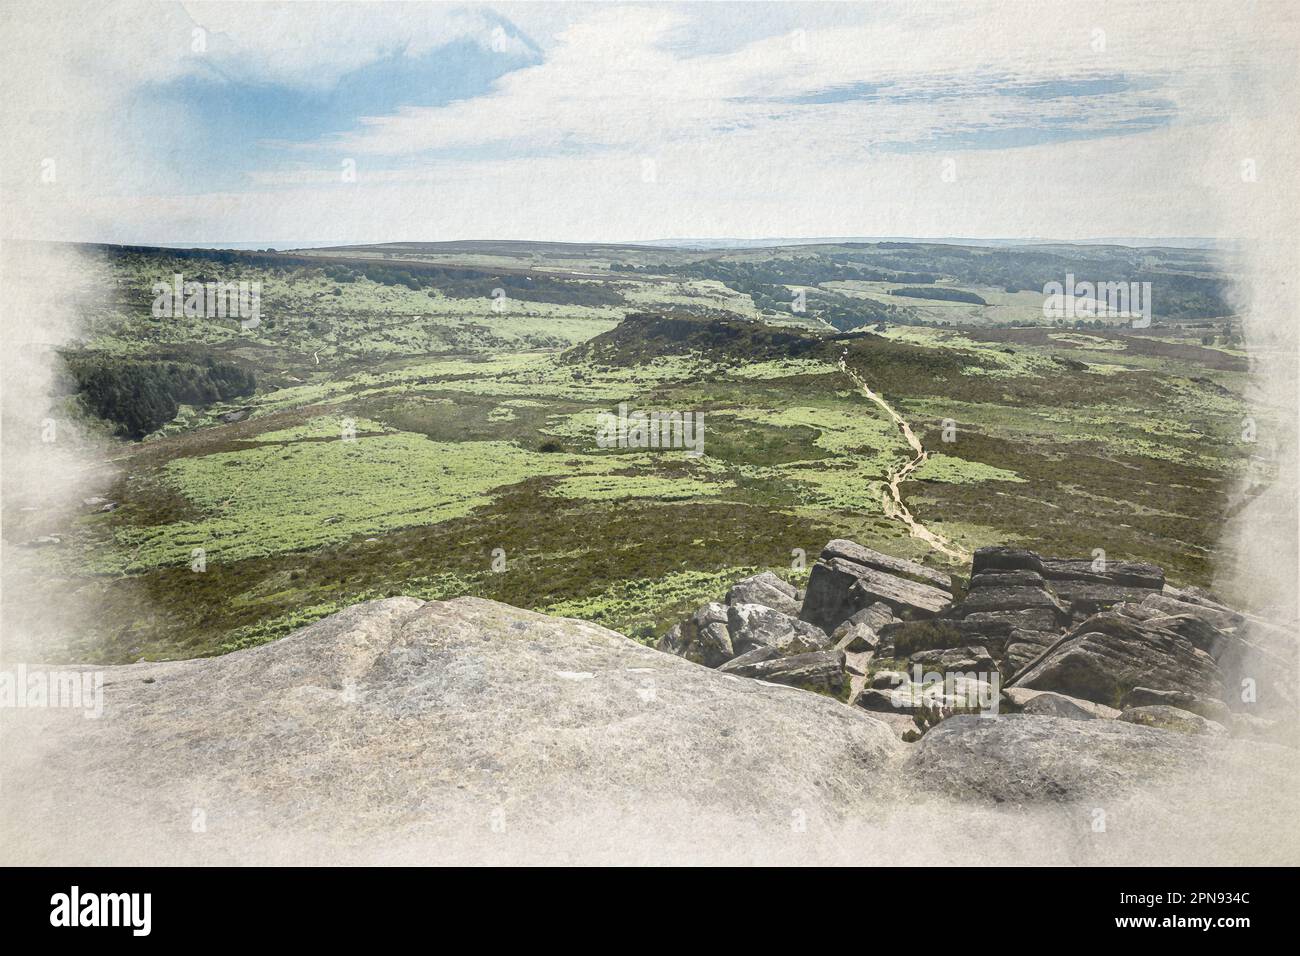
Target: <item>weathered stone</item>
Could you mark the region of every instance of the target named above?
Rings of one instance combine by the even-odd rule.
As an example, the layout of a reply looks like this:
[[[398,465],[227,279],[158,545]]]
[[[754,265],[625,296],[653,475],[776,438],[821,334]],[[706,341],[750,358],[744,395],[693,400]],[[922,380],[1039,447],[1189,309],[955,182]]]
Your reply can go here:
[[[1231,614],[1238,613],[1204,589],[1194,586],[1183,588],[1177,588],[1166,583],[1161,592],[1166,596],[1187,603],[1197,604],[1206,607]]]
[[[1152,784],[1201,765],[1211,743],[1200,744],[1204,740],[1115,720],[1076,720],[1024,714],[1006,714],[991,718],[972,715],[950,717],[928,732],[913,750],[905,768],[918,785],[959,799],[1018,804],[1113,796],[1121,789]]]
[[[710,623],[726,623],[728,618],[728,606],[718,602],[709,602],[699,607],[692,617],[693,621],[698,625]]]
[[[904,690],[876,688],[865,688],[855,702],[857,707],[876,712],[911,713],[918,707],[911,694]]]
[[[876,711],[913,713],[923,708],[950,708],[963,712],[981,708],[996,709],[999,696],[993,692],[991,683],[974,678],[951,676],[944,681],[919,684],[909,680],[891,688],[866,688],[858,697],[856,705],[864,709]]]
[[[683,657],[688,660],[709,667],[716,667],[735,656],[727,625],[727,606],[714,602],[702,606],[689,618],[672,627],[657,643],[657,649]]]
[[[1115,707],[1132,687],[1141,686],[1180,691],[1203,697],[1218,697],[1222,683],[1220,672],[1212,658],[1179,635],[1156,629],[1146,629],[1142,624],[1119,614],[1104,612],[1088,619],[1067,634],[1013,680],[1016,685],[1033,689],[1052,690]]]
[[[720,665],[719,671],[725,673],[732,673],[769,660],[779,658],[781,653],[777,647],[772,645],[761,645],[753,648]]]
[[[973,575],[969,582],[968,591],[984,588],[995,587],[1031,587],[1042,589],[1046,588],[1046,582],[1042,575],[1034,571],[1028,570],[1018,571],[991,571]]]
[[[742,653],[758,646],[773,646],[778,648],[782,655],[800,654],[824,649],[830,645],[830,639],[824,631],[795,617],[760,604],[733,604],[728,609],[728,627],[731,645],[737,653]]]
[[[694,628],[694,634],[683,656],[709,667],[715,667],[735,656],[727,624],[727,607],[714,601],[699,608],[691,620]]]
[[[1101,704],[1048,691],[1036,695],[1023,705],[1022,712],[1035,715],[1058,717],[1068,719],[1114,719],[1120,716],[1121,711]]]
[[[968,642],[954,622],[938,619],[925,621],[901,622],[886,625],[880,629],[878,653],[899,657],[906,657],[918,651],[962,646]]]
[[[854,623],[865,624],[878,631],[884,625],[897,621],[897,617],[893,613],[891,608],[883,602],[877,602],[856,613],[849,619]]]
[[[854,626],[862,625],[878,633],[879,629],[883,626],[897,621],[889,607],[881,602],[877,602],[869,607],[855,612],[837,627],[832,634],[832,639],[838,643]]]
[[[873,650],[878,646],[879,636],[872,628],[864,624],[856,624],[846,628],[842,625],[836,632],[834,648],[851,653],[862,653]]]
[[[1109,609],[1113,612],[1124,615],[1138,621],[1145,621],[1155,617],[1165,616],[1162,612],[1153,608],[1149,608],[1139,603],[1126,602],[1114,605]]]
[[[683,636],[683,625],[679,623],[672,626],[659,640],[656,645],[656,649],[667,653],[671,653],[680,656],[685,647],[685,640]]]
[[[1176,708],[1197,714],[1209,720],[1226,725],[1232,720],[1232,713],[1225,702],[1216,698],[1202,697],[1174,690],[1160,690],[1144,687],[1136,687],[1123,697],[1122,709],[1141,708],[1162,705]]]
[[[1070,605],[1073,610],[1087,614],[1092,614],[1125,602],[1139,603],[1156,592],[1142,588],[1110,583],[1098,583],[1087,581],[1064,580],[1052,582],[1053,589],[1060,600]]]
[[[890,783],[886,771],[903,746],[883,722],[825,697],[729,676],[654,650],[592,623],[547,616],[472,597],[437,602],[394,597],[355,606],[270,643],[215,658],[88,668],[103,673],[104,720],[88,720],[65,708],[5,708],[0,817],[4,860],[165,863],[365,860],[377,846],[399,848],[431,839],[441,858],[480,862],[497,852],[528,859],[486,825],[492,809],[505,806],[510,828],[526,833],[569,815],[589,829],[592,814],[626,815],[632,794],[638,815],[661,811],[664,830],[686,818],[789,820],[791,807],[868,816]],[[209,807],[208,832],[190,835],[189,807]]]
[[[930,581],[947,580],[946,576],[917,565],[880,555],[849,542],[835,541],[828,546],[811,570],[800,615],[802,619],[831,632],[854,613],[878,602],[886,604],[893,614],[909,618],[930,617],[951,602],[950,590],[912,579],[923,571]],[[902,568],[898,573],[882,570],[881,565]],[[863,559],[853,561],[847,554]]]
[[[1165,615],[1189,614],[1199,618],[1219,630],[1226,630],[1242,624],[1245,619],[1240,613],[1226,608],[1220,608],[1179,600],[1163,593],[1151,593],[1139,599],[1144,607],[1161,612]]]
[[[915,740],[918,733],[917,725],[911,714],[906,712],[897,712],[890,710],[872,710],[870,714],[871,718],[886,724],[899,739],[908,742]]]
[[[1119,718],[1123,722],[1196,736],[1228,736],[1228,731],[1224,726],[1195,713],[1170,706],[1161,704],[1126,709]]]
[[[1069,581],[1078,581],[1110,584],[1138,588],[1160,590],[1166,585],[1163,569],[1153,564],[1121,561],[1107,561],[1103,570],[1098,570],[1096,562],[1092,559],[1074,559],[1042,558],[1042,575],[1052,582]]]
[[[910,677],[903,671],[877,671],[871,678],[869,686],[874,689],[891,689],[908,682]]]
[[[1032,587],[986,587],[970,592],[962,603],[952,609],[952,614],[963,618],[976,612],[1010,612],[1028,610],[1048,611],[1054,613],[1058,621],[1063,622],[1069,619],[1068,610],[1048,590]]]
[[[1156,627],[1174,632],[1186,638],[1194,645],[1217,659],[1224,647],[1224,643],[1231,638],[1225,633],[1198,616],[1187,614],[1169,615],[1155,615],[1144,618],[1145,624],[1150,627]]]
[[[1055,716],[1071,719],[1117,719],[1122,710],[1093,702],[1049,691],[1040,691],[1019,687],[1009,687],[1002,691],[1002,702],[1009,712],[1025,712],[1045,716]],[[1033,704],[1041,699],[1043,703]]]
[[[825,560],[840,558],[894,576],[899,576],[931,585],[951,593],[952,583],[949,575],[921,564],[881,553],[845,539],[834,539],[827,544],[819,557]]]
[[[998,637],[1006,638],[1016,629],[1027,631],[1051,631],[1060,627],[1061,620],[1059,610],[1053,607],[1004,611],[981,611],[962,614],[958,626],[962,634],[968,638],[972,635],[990,638]]]
[[[951,593],[929,585],[917,583],[873,570],[868,568],[850,588],[855,606],[866,607],[878,602],[886,604],[898,617],[914,619],[931,617],[951,604]]]
[[[913,668],[920,667],[925,671],[931,671],[945,674],[950,672],[992,674],[997,672],[997,665],[985,647],[979,646],[922,650],[911,654],[908,662]]]
[[[1003,656],[1003,672],[1010,678],[1015,676],[1059,639],[1061,633],[1053,631],[1038,631],[1015,629],[1007,639]]]
[[[728,673],[760,680],[792,686],[840,697],[844,696],[848,683],[844,670],[844,653],[833,650],[827,650],[771,659],[729,668]]]
[[[1027,570],[1042,573],[1043,569],[1042,559],[1036,553],[1023,549],[1003,547],[986,547],[975,550],[972,560],[972,577],[988,571],[1016,571]]]
[[[800,606],[795,597],[796,589],[771,572],[764,572],[738,582],[729,589],[726,596],[726,604],[759,604],[795,617],[799,614]]]

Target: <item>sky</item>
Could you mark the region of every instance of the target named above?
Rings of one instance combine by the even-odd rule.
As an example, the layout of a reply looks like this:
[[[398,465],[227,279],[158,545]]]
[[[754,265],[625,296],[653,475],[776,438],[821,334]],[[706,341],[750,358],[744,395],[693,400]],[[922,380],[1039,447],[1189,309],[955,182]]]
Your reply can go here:
[[[530,3],[475,6],[435,3],[51,3],[16,0],[5,7],[0,203],[6,237],[142,243],[251,243],[426,241],[478,238],[637,242],[678,237],[865,236],[968,237],[1236,236],[1242,217],[1226,210],[1264,198],[1271,164],[1290,163],[1276,128],[1295,76],[1295,15],[1284,2],[1191,5],[1177,2],[897,3]]]

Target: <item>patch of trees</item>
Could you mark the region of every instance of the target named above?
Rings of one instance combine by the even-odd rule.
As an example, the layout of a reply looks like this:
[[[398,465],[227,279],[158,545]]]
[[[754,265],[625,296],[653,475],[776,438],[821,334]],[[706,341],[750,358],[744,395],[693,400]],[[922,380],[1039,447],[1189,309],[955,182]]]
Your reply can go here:
[[[336,283],[349,283],[364,278],[383,285],[433,291],[450,298],[493,298],[493,289],[504,289],[508,298],[536,302],[585,306],[622,305],[624,300],[618,290],[603,283],[543,274],[499,272],[476,268],[450,267],[414,260],[372,259],[312,256],[283,253],[221,249],[165,249],[148,247],[94,245],[86,247],[111,259],[125,260],[145,267],[156,263],[160,278],[176,270],[183,271],[187,280],[202,281],[210,276],[201,270],[206,266],[222,267],[210,278],[257,278],[245,270],[259,270],[291,279],[296,275],[323,277]]]
[[[791,296],[785,285],[815,286],[831,281],[875,281],[923,284],[934,282],[936,277],[932,273],[874,268],[840,258],[823,256],[808,256],[797,258],[776,258],[758,261],[736,261],[721,259],[708,259],[674,265],[658,264],[639,266],[625,266],[621,271],[673,276],[685,279],[719,281],[735,291],[750,295],[757,306],[765,311],[788,312]]]
[[[1067,274],[1073,274],[1078,281],[1151,282],[1154,317],[1174,321],[1221,317],[1234,313],[1230,301],[1230,281],[1222,273],[1218,254],[1211,250],[1136,248],[1123,246],[1051,244],[1007,247],[965,247],[948,244],[885,242],[874,244],[845,243],[849,256],[880,269],[917,270],[951,278],[960,284],[1039,292],[1047,282],[1063,282]],[[899,279],[909,285],[928,284]]]
[[[639,365],[664,355],[705,355],[727,364],[782,358],[812,356],[824,348],[824,338],[804,330],[768,326],[754,321],[734,318],[713,318],[674,313],[634,313],[626,316],[618,326],[564,352],[563,361],[570,364]]]
[[[895,306],[882,303],[872,299],[859,299],[839,296],[831,297],[810,295],[807,300],[807,314],[820,319],[839,331],[847,331],[867,325],[889,321],[896,324],[911,324],[912,319],[909,313]]]
[[[233,363],[218,361],[210,357],[193,361],[107,357],[96,355],[65,356],[65,363],[80,399],[93,414],[114,424],[117,434],[137,440],[175,419],[181,404],[203,406],[253,394],[257,385],[252,371]]]
[[[618,291],[603,284],[521,273],[493,273],[480,270],[434,266],[425,264],[374,260],[324,266],[323,275],[337,282],[353,282],[363,278],[379,284],[433,292],[449,298],[493,298],[495,289],[504,289],[507,298],[544,303],[593,306],[622,304],[623,300]]]
[[[982,297],[975,293],[961,289],[942,287],[935,287],[921,288],[908,287],[889,290],[891,295],[916,298],[967,303],[984,306],[988,304]]]

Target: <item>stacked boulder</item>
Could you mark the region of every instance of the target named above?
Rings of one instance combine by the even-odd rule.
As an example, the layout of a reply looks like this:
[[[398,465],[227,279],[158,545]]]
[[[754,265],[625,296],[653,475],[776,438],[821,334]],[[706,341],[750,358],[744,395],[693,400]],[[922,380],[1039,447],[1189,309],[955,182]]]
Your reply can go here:
[[[872,655],[881,629],[902,619],[917,620],[932,616],[951,602],[951,579],[941,572],[868,549],[850,541],[836,539],[826,546],[811,570],[805,593],[801,592],[769,571],[740,581],[727,593],[725,603],[708,603],[674,627],[659,641],[658,648],[735,675],[796,686],[847,699],[852,685],[848,671]]]
[[[1200,590],[1169,587],[1159,566],[1144,563],[1043,557],[1025,549],[998,547],[976,550],[966,590],[955,601],[952,580],[943,572],[839,539],[829,542],[810,571],[805,593],[768,571],[736,583],[723,602],[706,604],[667,633],[658,647],[728,673],[823,692],[879,713],[918,714],[954,711],[1000,687],[1002,710],[1075,719],[1112,719],[1196,734],[1271,737],[1297,712],[1295,636],[1222,604]]]
[[[712,602],[699,608],[692,616],[674,626],[659,642],[658,648],[728,673],[803,687],[836,696],[844,696],[844,653],[834,649],[828,633],[799,619],[801,592],[769,571],[736,583],[727,593],[725,603]]]
[[[1126,600],[1085,617],[1013,675],[1009,682],[1012,689],[1052,691],[1119,709],[1121,720],[1197,734],[1280,737],[1296,714],[1294,635],[1226,607],[1199,593],[1166,587],[1137,601]]]
[[[1196,589],[1180,590],[1167,585],[1161,567],[1143,563],[1043,557],[1028,550],[999,547],[976,550],[965,596],[926,622],[901,622],[883,629],[876,656],[946,674],[995,667],[1006,710],[1079,719],[1112,718],[1191,733],[1267,735],[1295,709],[1294,659],[1294,639],[1259,621],[1225,606]],[[884,701],[865,693],[857,702],[874,710]]]
[[[949,605],[952,599],[952,582],[948,575],[919,564],[880,553],[843,539],[828,542],[811,570],[800,616],[804,620],[832,632],[855,614],[879,603],[884,604],[897,618],[912,620],[928,619]]]

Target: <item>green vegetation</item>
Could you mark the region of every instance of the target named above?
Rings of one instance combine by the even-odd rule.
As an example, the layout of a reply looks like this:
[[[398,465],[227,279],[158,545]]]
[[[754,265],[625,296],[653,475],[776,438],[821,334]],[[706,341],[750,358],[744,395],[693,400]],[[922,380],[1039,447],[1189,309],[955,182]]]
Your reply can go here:
[[[141,438],[176,418],[181,405],[204,406],[252,394],[256,387],[255,375],[234,363],[217,361],[209,355],[197,362],[162,360],[137,360],[83,353],[65,357],[66,365],[75,383],[78,397],[95,416],[114,423],[119,434],[134,439]]]
[[[68,610],[66,659],[111,662],[219,653],[271,640],[356,601],[404,593],[435,600],[470,594],[595,621],[650,642],[679,615],[759,569],[788,569],[797,549],[809,559],[833,536],[943,567],[949,564],[885,513],[885,478],[912,455],[899,429],[839,371],[841,358],[908,421],[930,456],[900,487],[915,517],[962,547],[1020,543],[1048,553],[1157,561],[1174,583],[1210,585],[1222,560],[1218,533],[1239,475],[1272,481],[1267,457],[1241,436],[1246,414],[1268,435],[1269,412],[1247,406],[1247,358],[1226,342],[1240,331],[1220,301],[1223,281],[1209,253],[1161,250],[1050,246],[998,249],[896,243],[840,244],[765,250],[713,251],[499,244],[401,245],[288,254],[129,249],[103,251],[115,288],[68,356],[68,393],[126,437],[115,446],[114,510],[87,509],[57,527],[42,513],[5,514],[9,543],[55,533],[59,546],[11,549],[14,564],[44,573],[6,604],[20,621],[24,603]],[[1067,328],[1042,318],[1039,287],[1065,275],[1156,282],[1157,325],[1143,334],[1112,327]],[[180,271],[188,280],[261,281],[261,324],[252,330],[222,320],[155,319],[149,311],[151,283]],[[597,448],[595,418],[625,401],[634,409],[702,412],[705,451]],[[495,288],[506,290],[504,311],[492,309]],[[790,309],[800,291],[807,311]]]
[[[923,288],[914,287],[898,288],[890,290],[891,295],[915,298],[968,303],[982,306],[988,304],[982,297],[972,292],[960,289],[941,287]]]

